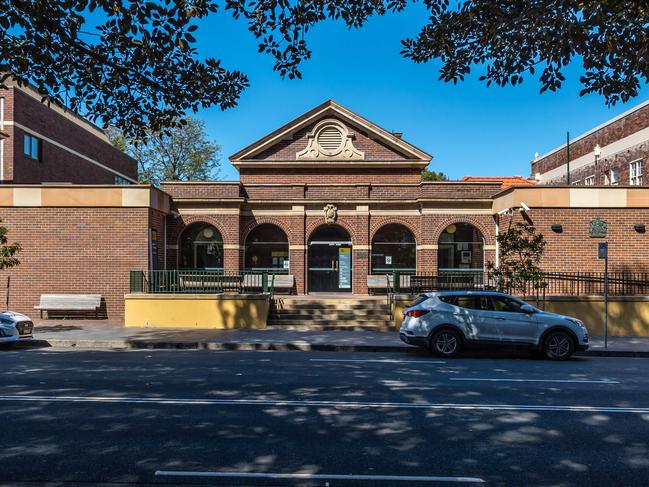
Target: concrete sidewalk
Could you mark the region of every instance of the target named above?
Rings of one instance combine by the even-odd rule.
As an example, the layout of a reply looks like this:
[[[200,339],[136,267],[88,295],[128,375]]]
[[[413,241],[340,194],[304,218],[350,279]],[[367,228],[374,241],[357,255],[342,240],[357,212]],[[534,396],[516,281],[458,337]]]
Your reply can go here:
[[[158,329],[150,328],[128,328],[104,322],[94,322],[67,320],[38,323],[35,328],[35,340],[29,345],[62,348],[107,349],[200,349],[223,350],[298,350],[376,352],[402,352],[417,349],[401,342],[396,332],[364,331],[297,331],[272,328],[261,330]],[[579,354],[586,355],[623,357],[649,357],[649,337],[610,337],[607,350],[602,337],[592,337],[590,350]]]

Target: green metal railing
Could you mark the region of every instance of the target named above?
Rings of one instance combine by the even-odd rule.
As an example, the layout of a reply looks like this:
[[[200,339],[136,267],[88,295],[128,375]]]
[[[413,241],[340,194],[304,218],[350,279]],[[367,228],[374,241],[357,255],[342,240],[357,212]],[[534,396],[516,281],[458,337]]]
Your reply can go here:
[[[184,293],[205,294],[219,294],[228,292],[243,294],[254,294],[258,293],[273,294],[275,287],[275,274],[266,272],[259,273],[255,272],[227,272],[220,270],[157,270],[153,271],[130,271],[130,292],[135,293],[166,294]]]

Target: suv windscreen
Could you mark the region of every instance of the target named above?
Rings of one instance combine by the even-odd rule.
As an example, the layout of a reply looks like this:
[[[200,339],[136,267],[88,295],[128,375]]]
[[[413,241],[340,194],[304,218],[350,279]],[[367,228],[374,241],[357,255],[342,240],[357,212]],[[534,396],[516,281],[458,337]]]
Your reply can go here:
[[[522,312],[520,308],[525,304],[518,301],[507,297],[501,296],[491,296],[494,311],[505,312],[515,312],[520,313]]]
[[[455,305],[462,308],[480,310],[490,310],[490,306],[486,295],[460,295],[456,297]]]

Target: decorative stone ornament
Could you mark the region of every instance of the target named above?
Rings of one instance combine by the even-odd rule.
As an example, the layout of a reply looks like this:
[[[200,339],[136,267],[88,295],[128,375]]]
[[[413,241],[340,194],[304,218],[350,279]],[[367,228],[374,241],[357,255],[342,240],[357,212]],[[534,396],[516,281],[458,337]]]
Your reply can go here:
[[[600,218],[596,217],[590,221],[589,228],[589,236],[592,238],[602,238],[606,237],[607,229],[607,222]]]
[[[331,204],[327,204],[324,208],[324,219],[326,224],[332,224],[336,222],[337,218],[337,208],[335,205]]]
[[[316,124],[312,131],[307,134],[308,143],[306,148],[296,153],[296,160],[364,160],[364,152],[357,150],[353,145],[354,134],[348,130],[346,126],[337,120],[333,119],[327,119]]]

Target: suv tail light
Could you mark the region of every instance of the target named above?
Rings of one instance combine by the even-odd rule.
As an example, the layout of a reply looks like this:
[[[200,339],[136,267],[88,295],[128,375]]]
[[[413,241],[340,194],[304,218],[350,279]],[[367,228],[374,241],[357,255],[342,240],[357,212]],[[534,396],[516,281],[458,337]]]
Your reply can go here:
[[[429,313],[430,311],[431,310],[417,309],[415,310],[411,310],[407,312],[407,316],[417,318]]]

